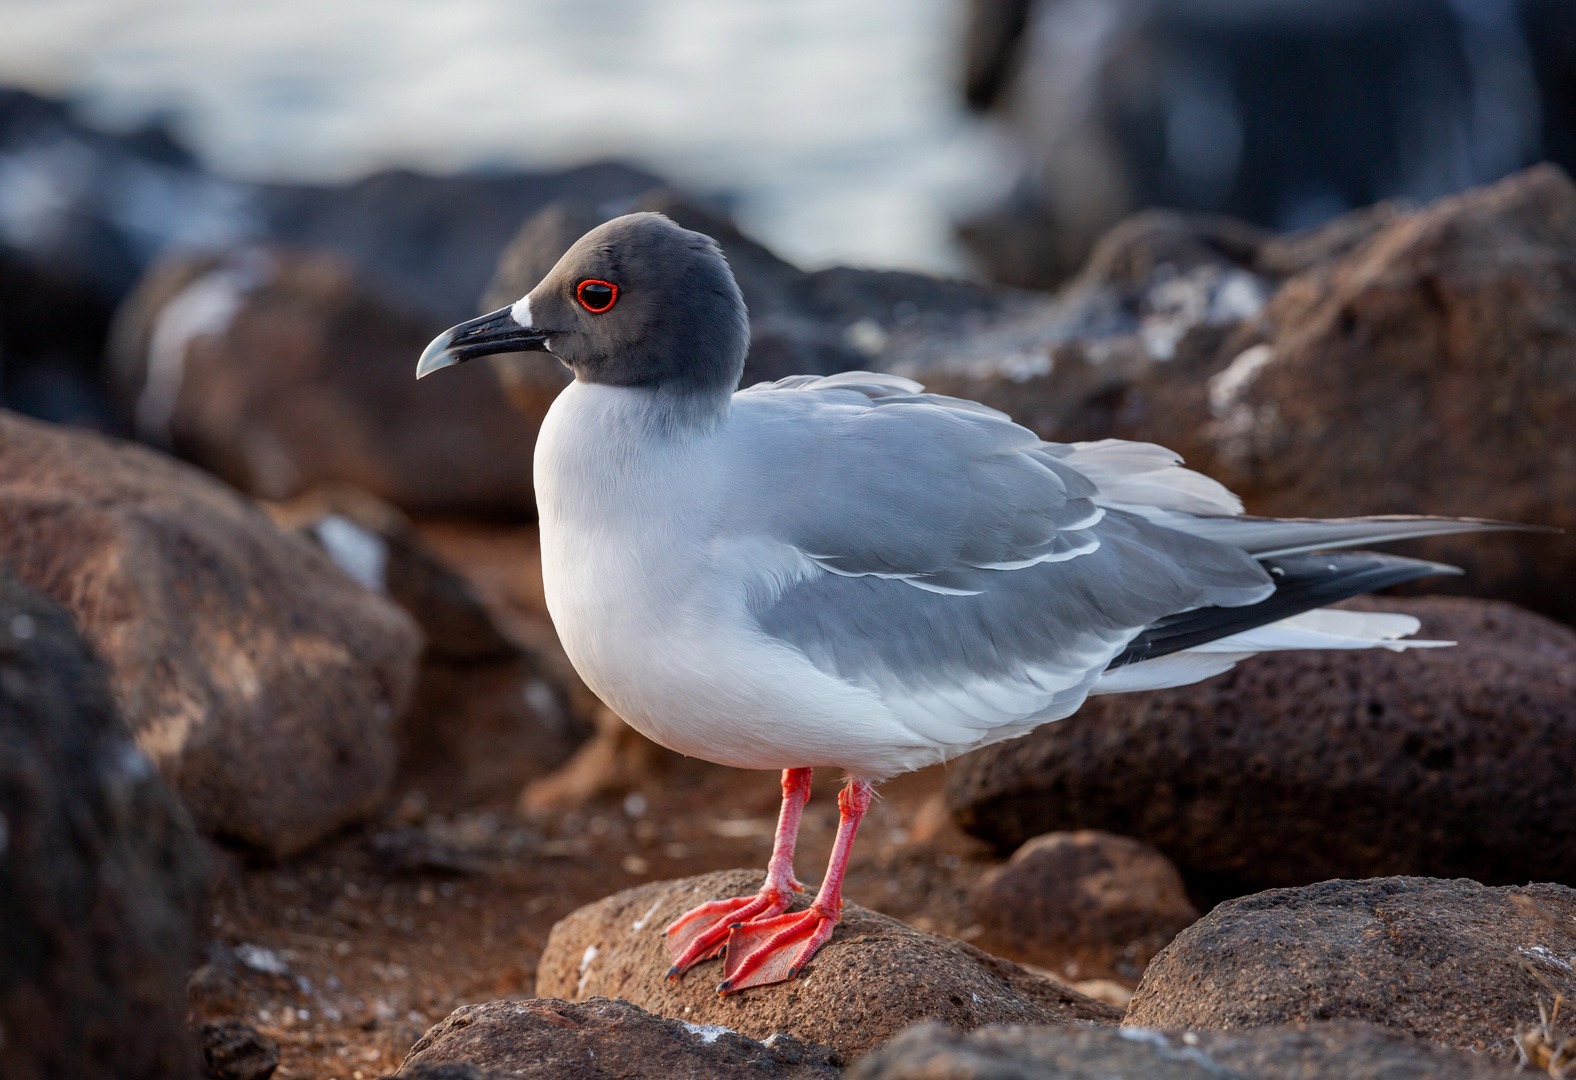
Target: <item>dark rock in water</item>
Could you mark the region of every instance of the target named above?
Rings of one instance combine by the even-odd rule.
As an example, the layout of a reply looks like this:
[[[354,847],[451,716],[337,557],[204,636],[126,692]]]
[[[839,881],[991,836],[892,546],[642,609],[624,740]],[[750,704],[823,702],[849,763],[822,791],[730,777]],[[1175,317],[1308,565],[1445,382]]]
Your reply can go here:
[[[0,228],[0,245],[93,290],[111,304],[125,294],[152,260],[178,252],[225,250],[248,242],[270,241],[339,255],[395,303],[447,324],[464,316],[495,267],[499,253],[519,222],[553,199],[575,197],[591,204],[627,202],[662,183],[651,174],[612,162],[543,173],[503,170],[440,177],[399,170],[378,173],[348,185],[252,184],[218,179],[158,124],[125,135],[100,131],[76,118],[68,104],[15,89],[0,88],[0,158],[10,173],[51,192],[51,199],[8,209]]]
[[[920,274],[839,267],[813,272],[802,271],[746,236],[723,214],[696,204],[674,191],[658,190],[621,207],[595,206],[577,198],[554,203],[526,222],[505,251],[480,306],[488,311],[512,303],[531,290],[579,236],[621,212],[661,211],[683,227],[710,235],[719,242],[739,283],[751,316],[751,348],[741,386],[798,374],[824,374],[890,365],[887,346],[897,328],[944,328],[955,336],[965,322],[992,314],[1008,302],[1001,291]],[[539,397],[552,397],[570,378],[552,359],[529,354],[496,358],[505,384],[534,404]]]
[[[156,251],[168,244],[227,244],[248,235],[251,228],[240,186],[204,175],[162,129],[154,127],[122,136],[99,132],[74,120],[67,105],[16,89],[0,88],[0,164],[9,190],[23,197],[9,199],[0,216],[0,404],[47,419],[113,429],[118,424],[103,396],[99,374],[105,336],[114,307]]]
[[[135,745],[116,714],[103,670],[60,606],[0,568],[0,1033],[0,1074],[11,1080],[69,1077],[85,1080],[177,1080],[195,1075],[195,1054],[186,1031],[183,986],[196,941],[198,909],[207,885],[207,860],[185,812]]]
[[[1551,884],[1490,888],[1468,880],[1395,877],[1366,880],[1335,880],[1301,888],[1273,890],[1222,904],[1180,935],[1151,963],[1132,1001],[1124,1024],[1160,1028],[1236,1029],[1315,1019],[1360,1019],[1461,1048],[1513,1057],[1519,1032],[1538,1023],[1540,1003],[1547,1010],[1557,995],[1576,1000],[1576,890]]]
[[[1089,830],[1038,836],[1021,846],[1007,863],[988,870],[972,887],[969,904],[984,933],[975,943],[1002,956],[1051,969],[1070,979],[1112,978],[1135,982],[1155,953],[1200,915],[1188,899],[1180,873],[1167,859],[1148,845],[1109,833]]]
[[[989,112],[1017,162],[1003,199],[962,223],[958,231],[983,270],[1003,283],[1046,289],[1072,275],[1095,240],[1122,216],[1144,206],[1160,206],[1226,213],[1277,229],[1301,228],[1382,198],[1428,199],[1494,180],[1543,159],[1576,169],[1576,114],[1569,71],[1576,70],[1576,38],[1564,0],[1522,0],[1470,13],[1446,0],[1347,6],[1310,0],[1266,5],[1254,2],[1133,4],[1086,12],[1046,0],[971,0],[964,44],[964,96],[972,107]]]
[[[1282,1025],[1228,1033],[1165,1031],[1128,1027],[1118,1030],[1061,1026],[988,1026],[963,1035],[932,1023],[912,1028],[858,1062],[846,1075],[851,1080],[1108,1080],[1116,1076],[1160,1080],[1473,1080],[1517,1075],[1512,1066],[1367,1024],[1349,1021]]]
[[[200,1024],[196,1031],[201,1043],[205,1077],[209,1080],[270,1080],[279,1064],[279,1048],[274,1040],[263,1035],[248,1023],[234,1018]]]
[[[665,978],[670,962],[663,931],[676,917],[705,900],[751,894],[761,885],[761,873],[728,871],[631,888],[573,912],[554,926],[538,966],[537,995],[579,1000],[597,996],[619,997],[652,1011],[702,1025],[718,1025],[761,1040],[777,1032],[832,1046],[848,1057],[870,1050],[912,1023],[932,1018],[966,1030],[990,1022],[1069,1023],[1076,1021],[1117,1022],[1121,1011],[956,940],[928,934],[848,901],[835,933],[798,978],[790,983],[753,988],[719,998],[720,963],[700,964],[678,982]],[[792,910],[808,908],[811,898],[800,895]]]
[[[1403,873],[1470,877],[1493,884],[1535,880],[1576,881],[1576,632],[1506,604],[1453,598],[1363,601],[1352,606],[1411,613],[1423,621],[1419,637],[1458,641],[1454,648],[1407,651],[1298,652],[1260,655],[1213,679],[1176,689],[1094,698],[1072,717],[967,756],[954,766],[946,792],[949,807],[962,827],[1007,851],[1046,831],[1099,827],[1150,843],[1177,864],[1194,889],[1212,899],[1332,878]]]
[[[169,447],[251,494],[273,499],[287,498],[324,483],[354,484],[408,510],[480,513],[526,517],[533,512],[530,463],[539,414],[522,418],[498,393],[495,382],[480,364],[458,368],[447,379],[417,384],[415,361],[444,324],[392,308],[368,290],[342,262],[320,256],[266,249],[223,259],[195,258],[170,262],[150,273],[118,314],[110,358],[116,393],[142,441]]]
[[[393,507],[362,491],[342,489],[320,489],[289,505],[270,507],[275,520],[319,544],[345,572],[372,590],[386,595],[415,617],[426,643],[411,703],[399,720],[400,786],[424,791],[433,810],[451,810],[515,796],[523,785],[558,768],[590,734],[590,726],[579,722],[548,664],[503,634],[466,581],[427,550],[409,521]]]
[[[77,120],[68,104],[12,88],[0,88],[0,160],[14,179],[50,193],[50,199],[24,202],[6,212],[0,245],[112,303],[129,289],[151,257],[170,247],[224,246],[254,235],[258,224],[250,209],[246,186],[205,174],[190,153],[176,143],[166,130],[156,125],[125,135],[107,134]]]
[[[0,405],[48,420],[104,429],[120,426],[103,396],[100,373],[104,343],[113,310],[111,303],[86,284],[57,269],[47,267],[0,244]]]
[[[579,1002],[542,998],[464,1006],[430,1029],[412,1048],[396,1077],[426,1080],[490,1080],[494,1077],[516,1077],[546,1080],[575,1077],[639,1080],[648,1077],[701,1077],[733,1080],[834,1080],[841,1075],[842,1057],[829,1047],[778,1034],[761,1041],[718,1027],[654,1015],[626,1001],[595,997]]]
[[[257,506],[195,469],[132,444],[0,413],[0,555],[22,579],[64,602],[109,670],[111,687],[138,745],[182,796],[202,829],[284,855],[377,808],[394,773],[394,720],[407,701],[421,644],[420,631],[400,608],[355,583],[310,543],[280,532]]]

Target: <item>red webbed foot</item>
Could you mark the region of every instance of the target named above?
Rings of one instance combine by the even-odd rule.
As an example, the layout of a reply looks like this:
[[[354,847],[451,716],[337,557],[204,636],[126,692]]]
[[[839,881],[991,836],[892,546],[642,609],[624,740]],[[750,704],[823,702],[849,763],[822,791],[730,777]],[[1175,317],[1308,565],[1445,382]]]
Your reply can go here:
[[[831,937],[842,908],[841,891],[855,834],[873,796],[870,782],[852,777],[839,795],[840,822],[827,873],[815,901],[807,911],[760,918],[733,927],[726,941],[725,979],[717,986],[720,994],[793,979]]]
[[[667,977],[675,980],[695,964],[719,955],[725,948],[730,934],[735,928],[753,921],[772,918],[788,908],[793,893],[805,889],[793,874],[793,854],[803,808],[809,797],[812,774],[810,768],[790,768],[782,773],[783,801],[766,880],[756,896],[710,901],[690,911],[671,924],[665,932],[672,961]]]
[[[701,905],[682,916],[668,927],[665,932],[672,963],[666,976],[675,980],[697,963],[715,957],[723,951],[734,928],[751,920],[772,918],[787,909],[791,895],[785,890],[764,887],[756,896],[711,901]]]
[[[805,911],[760,918],[734,927],[726,940],[725,978],[716,989],[723,995],[747,988],[792,980],[831,937],[838,917],[828,915],[814,906]]]

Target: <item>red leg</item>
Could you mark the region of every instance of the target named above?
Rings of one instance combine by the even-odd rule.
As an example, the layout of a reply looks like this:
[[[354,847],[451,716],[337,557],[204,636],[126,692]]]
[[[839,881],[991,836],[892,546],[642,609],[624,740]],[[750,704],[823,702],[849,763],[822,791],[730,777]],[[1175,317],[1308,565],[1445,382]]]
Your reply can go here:
[[[728,939],[724,981],[717,987],[720,994],[793,979],[831,936],[842,909],[841,891],[852,846],[862,817],[867,811],[872,798],[872,784],[854,777],[839,794],[840,823],[825,879],[811,907],[803,912],[757,918],[733,929]]]
[[[792,893],[805,889],[793,874],[793,858],[803,810],[810,796],[812,769],[785,769],[782,775],[783,801],[766,879],[756,897],[712,901],[701,905],[682,916],[665,930],[673,962],[667,977],[676,979],[697,962],[714,957],[724,949],[731,928],[749,920],[774,916],[788,908]]]

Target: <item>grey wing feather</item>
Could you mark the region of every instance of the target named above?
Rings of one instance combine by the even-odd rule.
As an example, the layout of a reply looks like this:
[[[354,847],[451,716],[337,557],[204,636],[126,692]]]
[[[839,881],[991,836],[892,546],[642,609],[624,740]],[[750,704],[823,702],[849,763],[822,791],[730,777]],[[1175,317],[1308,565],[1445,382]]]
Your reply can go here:
[[[1165,528],[1123,509],[1098,505],[1096,484],[1068,461],[1068,453],[992,412],[961,408],[893,381],[849,374],[835,382],[803,378],[738,394],[734,406],[754,412],[739,428],[758,443],[740,448],[756,498],[736,501],[730,535],[755,529],[796,549],[826,572],[804,575],[752,594],[751,609],[763,631],[796,647],[826,672],[882,692],[916,729],[945,742],[964,744],[980,732],[1074,709],[1107,664],[1141,628],[1181,609],[1256,603],[1274,591],[1270,576],[1242,550]]]
[[[907,385],[875,384],[871,389],[898,391],[877,395],[848,378],[758,388],[738,394],[734,408],[754,412],[745,426],[757,449],[744,452],[765,505],[741,505],[739,529],[763,518],[772,536],[785,539],[834,575],[881,575],[942,592],[973,590],[981,571],[1016,569],[1075,557],[1099,543],[1089,531],[1106,513],[1094,503],[1095,485],[1031,433],[994,412],[954,408],[948,399],[909,393]]]

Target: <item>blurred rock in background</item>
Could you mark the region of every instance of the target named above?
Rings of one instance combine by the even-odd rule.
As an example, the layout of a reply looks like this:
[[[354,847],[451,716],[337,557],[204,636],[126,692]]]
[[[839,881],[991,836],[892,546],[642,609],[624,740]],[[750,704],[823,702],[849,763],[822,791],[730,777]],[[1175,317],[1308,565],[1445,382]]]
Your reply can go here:
[[[417,790],[430,809],[447,812],[486,802],[511,800],[525,784],[560,767],[591,733],[582,698],[590,695],[580,685],[564,686],[564,674],[528,645],[517,643],[500,628],[466,579],[432,553],[400,510],[357,488],[321,487],[291,503],[267,506],[275,521],[320,546],[352,579],[402,606],[418,623],[425,641],[411,702],[396,724],[400,763],[396,786],[402,791]]]
[[[126,431],[125,420],[103,398],[99,368],[110,315],[149,265],[185,253],[215,254],[269,242],[336,256],[392,309],[439,329],[467,316],[511,233],[523,218],[553,199],[571,195],[592,204],[625,202],[660,183],[648,173],[617,164],[594,164],[552,173],[506,171],[438,178],[405,171],[380,173],[349,185],[246,183],[215,177],[159,123],[124,135],[105,133],[77,120],[66,103],[15,89],[0,89],[0,404],[42,418]]]
[[[464,513],[521,518],[535,514],[529,468],[536,426],[512,410],[483,364],[460,368],[442,385],[416,382],[413,365],[428,342],[448,324],[428,314],[400,308],[370,289],[348,264],[334,256],[275,248],[250,248],[224,256],[184,256],[151,268],[119,310],[111,339],[109,373],[115,402],[129,418],[138,440],[178,453],[257,498],[289,499],[326,482],[354,485],[410,511]]]
[[[201,472],[157,453],[99,435],[0,413],[0,556],[22,580],[64,604],[107,667],[115,699],[140,748],[179,793],[204,831],[283,857],[378,809],[395,774],[395,720],[409,700],[422,636],[412,619],[392,603],[355,582],[312,544],[279,531],[257,506]]]
[[[187,815],[118,718],[105,672],[60,605],[0,567],[0,1033],[0,1074],[11,1080],[69,1077],[85,1080],[186,1080],[196,1075],[197,1055],[187,1036],[183,986],[197,947],[198,914],[208,883],[208,861]]]
[[[1073,275],[1098,237],[1125,215],[1149,206],[1220,212],[1280,230],[1305,228],[1351,209],[1393,197],[1425,201],[1497,179],[1542,159],[1576,169],[1576,27],[1567,0],[1388,0],[1384,2],[1231,0],[970,0],[964,55],[964,95],[970,106],[996,119],[1018,156],[1016,180],[1007,199],[961,223],[958,232],[987,274],[1004,283],[1045,289]]]
[[[1095,830],[1041,834],[1022,845],[1007,862],[991,869],[972,885],[969,905],[984,932],[974,943],[998,955],[1051,970],[1062,981],[1110,979],[1134,985],[1153,955],[1198,917],[1175,866],[1156,850],[1136,840]]]

